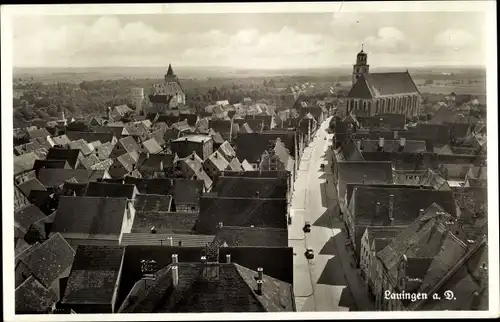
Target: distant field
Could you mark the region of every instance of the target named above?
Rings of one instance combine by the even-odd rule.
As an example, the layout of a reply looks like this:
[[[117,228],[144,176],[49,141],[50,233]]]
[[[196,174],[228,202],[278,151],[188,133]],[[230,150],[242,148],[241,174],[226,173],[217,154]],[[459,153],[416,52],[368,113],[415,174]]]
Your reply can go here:
[[[418,86],[419,91],[423,93],[449,94],[453,92],[457,94],[483,95],[487,94],[486,93],[486,84],[476,84],[472,85],[424,85]]]

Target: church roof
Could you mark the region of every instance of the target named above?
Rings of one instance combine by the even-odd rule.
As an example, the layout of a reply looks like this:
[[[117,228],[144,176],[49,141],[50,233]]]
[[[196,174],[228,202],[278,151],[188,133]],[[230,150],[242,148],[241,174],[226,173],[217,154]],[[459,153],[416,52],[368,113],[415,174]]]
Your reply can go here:
[[[175,75],[172,68],[171,64],[169,64],[168,68],[167,75],[172,76],[174,76]]]
[[[362,75],[353,86],[349,92],[347,97],[360,98],[366,98],[368,99],[394,95],[403,94],[420,94],[412,78],[408,71],[404,72],[378,73],[371,73]]]

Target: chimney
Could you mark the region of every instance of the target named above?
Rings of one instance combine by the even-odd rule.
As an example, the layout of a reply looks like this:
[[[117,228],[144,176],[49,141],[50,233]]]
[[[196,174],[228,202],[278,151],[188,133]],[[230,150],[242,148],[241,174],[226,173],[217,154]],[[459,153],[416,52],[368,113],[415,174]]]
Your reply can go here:
[[[394,131],[393,134],[394,139],[397,139],[399,135],[398,131]]]
[[[168,237],[170,247],[171,246],[173,246],[173,237]]]
[[[191,155],[191,160],[195,160],[194,151]]]
[[[405,147],[406,142],[406,138],[401,137],[400,140],[400,147]]]
[[[367,175],[363,175],[362,185],[363,184],[365,184],[366,183]]]
[[[156,234],[156,229],[154,225],[153,227],[151,227],[150,231],[152,234]]]
[[[263,278],[263,269],[262,267],[258,267],[257,270],[258,273],[257,280],[262,280]]]
[[[182,240],[179,240],[178,245],[180,247],[182,247]]]
[[[222,228],[223,227],[223,223],[221,222],[218,223],[218,228]]]
[[[172,266],[171,270],[172,272],[172,278],[174,287],[177,287],[179,281],[178,266]]]
[[[256,291],[257,295],[262,295],[262,287],[263,281],[261,280],[257,280],[257,289]]]
[[[218,157],[217,150],[214,154],[214,157],[217,158]]]
[[[419,209],[419,217],[423,215],[425,210],[423,209]]]
[[[176,254],[172,254],[172,269],[171,267],[172,273],[172,278],[174,287],[176,287],[177,286],[179,281],[178,266],[178,255]]]
[[[230,254],[226,254],[226,263],[229,263],[227,264],[231,263],[231,255]]]
[[[379,139],[378,146],[379,144],[379,149],[383,149],[384,145],[384,139],[385,138],[381,137]]]
[[[201,262],[205,264],[207,261],[207,260],[206,256],[201,256]]]
[[[258,191],[256,191],[255,198],[257,198],[258,199],[260,195],[260,192]]]
[[[149,159],[150,158],[150,154],[148,151],[146,154],[146,158]]]
[[[361,142],[359,139],[356,143],[358,150],[361,150]]]
[[[377,201],[376,203],[375,212],[375,216],[378,218],[380,214],[380,211],[381,203]]]
[[[393,223],[394,219],[394,195],[392,194],[390,194],[389,199],[389,217],[391,224]]]

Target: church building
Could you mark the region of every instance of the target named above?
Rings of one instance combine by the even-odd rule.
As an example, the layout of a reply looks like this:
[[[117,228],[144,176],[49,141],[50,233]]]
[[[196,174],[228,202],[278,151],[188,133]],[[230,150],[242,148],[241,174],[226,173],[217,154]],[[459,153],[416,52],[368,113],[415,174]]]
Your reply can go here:
[[[403,114],[408,117],[417,116],[420,110],[421,98],[420,93],[417,88],[408,71],[402,72],[378,73],[370,73],[367,61],[367,54],[362,50],[357,55],[356,65],[353,65],[352,86],[346,98],[346,111],[348,115],[351,111],[354,115],[365,116],[372,116],[389,113],[396,114]]]
[[[171,64],[169,64],[168,70],[163,83],[153,85],[152,92],[149,96],[150,101],[152,106],[148,109],[148,114],[163,113],[168,110],[177,109],[180,105],[184,105],[186,102],[185,94],[181,86],[178,77],[174,73]]]

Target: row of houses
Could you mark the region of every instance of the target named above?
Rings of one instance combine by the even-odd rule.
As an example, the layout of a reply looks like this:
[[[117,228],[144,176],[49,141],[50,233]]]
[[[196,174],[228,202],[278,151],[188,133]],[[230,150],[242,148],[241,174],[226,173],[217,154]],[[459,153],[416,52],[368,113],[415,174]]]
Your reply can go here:
[[[485,143],[474,145],[466,142],[478,142],[477,125],[460,122],[460,118],[443,117],[444,114],[453,115],[452,110],[443,110],[435,115],[434,120],[411,127],[403,114],[382,114],[362,117],[350,114],[343,119],[337,118],[331,124],[335,139],[331,148],[333,181],[339,203],[339,210],[358,267],[377,310],[483,310],[488,308],[487,267],[488,261],[487,230],[487,172]],[[443,295],[446,290],[451,290],[460,301],[450,301]],[[440,293],[441,300],[430,299],[434,293]],[[456,145],[458,141],[462,142],[461,149]]]

